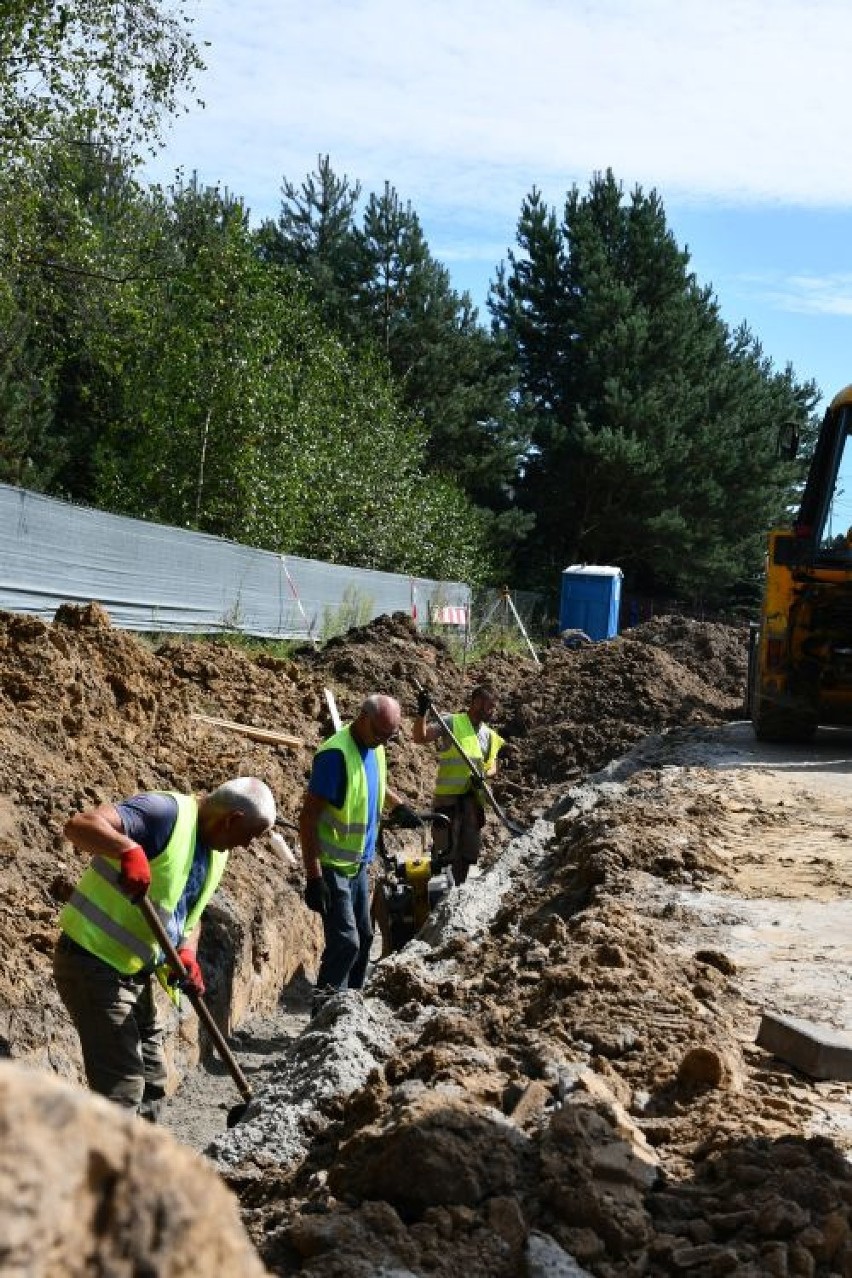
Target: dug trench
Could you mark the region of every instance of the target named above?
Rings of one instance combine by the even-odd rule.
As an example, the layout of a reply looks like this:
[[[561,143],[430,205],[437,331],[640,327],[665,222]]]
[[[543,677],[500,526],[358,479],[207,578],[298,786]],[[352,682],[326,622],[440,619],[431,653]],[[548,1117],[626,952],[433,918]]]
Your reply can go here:
[[[244,1227],[269,1273],[335,1275],[668,1274],[852,1274],[849,1096],[845,1085],[811,1082],[754,1046],[760,1010],[764,1005],[845,1026],[851,965],[846,917],[849,742],[828,736],[808,752],[758,751],[740,719],[746,639],[739,629],[664,617],[592,649],[547,648],[540,669],[523,656],[494,656],[467,676],[497,685],[499,730],[509,741],[496,790],[499,800],[531,833],[512,843],[492,821],[483,873],[445,899],[419,939],[375,968],[364,994],[335,999],[310,1023],[306,997],[318,950],[317,928],[301,903],[299,870],[268,848],[234,861],[210,912],[201,952],[214,1007],[252,1081],[256,1098],[244,1123],[226,1132],[223,1111],[238,1097],[206,1050],[200,1063],[192,1019],[173,1025],[174,1094],[168,1124],[236,1194]],[[323,687],[332,687],[344,717],[372,690],[398,695],[410,723],[417,679],[447,708],[463,704],[461,677],[442,642],[419,635],[405,617],[384,618],[286,662],[197,641],[149,645],[113,629],[100,608],[64,609],[52,625],[6,614],[0,620],[3,797],[0,807],[0,1053],[35,1069],[80,1079],[76,1043],[49,980],[57,910],[81,866],[60,832],[71,810],[145,788],[205,789],[234,773],[256,773],[270,782],[285,818],[294,818],[314,748],[327,730]],[[388,758],[395,789],[426,807],[435,768],[404,732]],[[193,711],[293,733],[304,745],[277,749],[202,724]]]

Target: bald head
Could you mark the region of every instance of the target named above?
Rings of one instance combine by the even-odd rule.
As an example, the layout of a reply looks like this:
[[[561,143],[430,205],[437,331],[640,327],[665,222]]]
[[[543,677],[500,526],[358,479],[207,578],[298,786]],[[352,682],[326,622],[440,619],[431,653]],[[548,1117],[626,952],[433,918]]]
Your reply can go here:
[[[204,797],[199,804],[199,829],[205,842],[210,846],[223,850],[246,846],[255,838],[271,830],[276,818],[275,800],[269,787],[256,777],[240,777],[226,782]]]
[[[372,748],[385,744],[398,732],[401,720],[401,708],[399,702],[394,698],[384,694],[373,694],[364,700],[352,725],[352,732],[359,744]]]

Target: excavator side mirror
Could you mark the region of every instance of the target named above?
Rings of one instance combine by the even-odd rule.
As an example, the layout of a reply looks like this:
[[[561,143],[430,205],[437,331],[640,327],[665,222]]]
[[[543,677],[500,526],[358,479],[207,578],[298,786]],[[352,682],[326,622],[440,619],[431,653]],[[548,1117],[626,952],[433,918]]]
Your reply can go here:
[[[776,444],[776,454],[778,458],[788,461],[796,460],[800,438],[800,427],[795,421],[786,421],[779,426]]]

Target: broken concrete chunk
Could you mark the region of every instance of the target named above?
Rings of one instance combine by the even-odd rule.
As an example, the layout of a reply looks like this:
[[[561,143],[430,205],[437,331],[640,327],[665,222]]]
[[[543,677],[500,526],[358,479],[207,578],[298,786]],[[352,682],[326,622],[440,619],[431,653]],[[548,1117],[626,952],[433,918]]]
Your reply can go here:
[[[764,1011],[755,1043],[775,1056],[815,1079],[830,1079],[840,1081],[852,1081],[852,1037],[838,1032],[828,1026],[809,1021]]]
[[[529,1235],[525,1252],[526,1278],[591,1278],[590,1272],[581,1266],[549,1235],[535,1231]]]

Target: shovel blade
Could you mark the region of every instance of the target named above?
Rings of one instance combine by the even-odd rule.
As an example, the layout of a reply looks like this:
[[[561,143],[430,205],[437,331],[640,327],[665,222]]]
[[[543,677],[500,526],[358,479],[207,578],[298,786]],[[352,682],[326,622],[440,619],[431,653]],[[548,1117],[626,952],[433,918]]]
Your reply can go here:
[[[249,1100],[233,1106],[228,1112],[226,1120],[226,1128],[231,1129],[241,1122],[245,1116],[250,1104]]]

